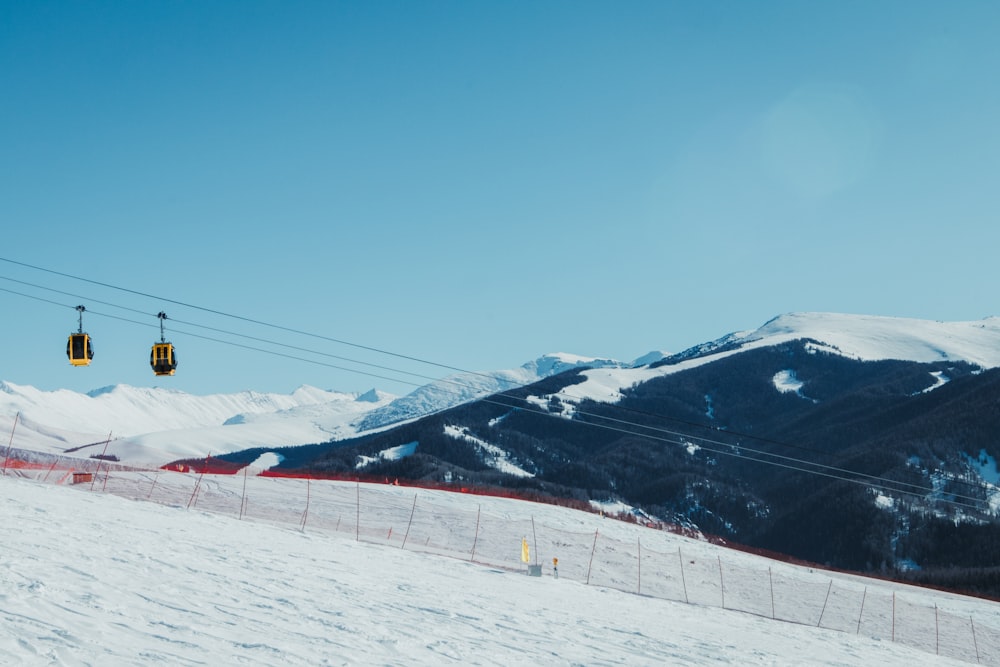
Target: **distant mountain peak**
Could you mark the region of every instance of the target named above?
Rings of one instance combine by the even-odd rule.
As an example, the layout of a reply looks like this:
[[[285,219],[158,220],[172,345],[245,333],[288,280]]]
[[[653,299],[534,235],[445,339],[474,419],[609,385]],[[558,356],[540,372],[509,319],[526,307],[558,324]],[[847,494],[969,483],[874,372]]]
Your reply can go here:
[[[631,364],[632,367],[646,366],[655,363],[671,356],[671,354],[667,352],[658,350],[653,350],[635,359]]]
[[[627,365],[617,360],[589,357],[561,352],[546,354],[533,361],[523,364],[521,368],[531,371],[540,378],[578,368],[589,368],[622,367]]]
[[[376,403],[383,399],[387,395],[380,392],[373,388],[356,397],[354,401]]]

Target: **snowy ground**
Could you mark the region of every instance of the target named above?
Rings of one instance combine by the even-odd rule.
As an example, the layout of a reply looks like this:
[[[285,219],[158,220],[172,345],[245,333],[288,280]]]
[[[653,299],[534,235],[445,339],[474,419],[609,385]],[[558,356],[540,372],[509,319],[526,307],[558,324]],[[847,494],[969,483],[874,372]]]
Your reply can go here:
[[[968,644],[964,662],[935,655],[933,637],[923,650],[883,637],[781,621],[701,603],[666,600],[581,582],[583,567],[572,555],[559,560],[566,573],[557,580],[547,564],[541,577],[528,577],[518,563],[518,544],[509,544],[509,564],[495,563],[498,544],[513,541],[489,537],[486,518],[552,535],[554,526],[563,536],[605,534],[617,545],[638,544],[653,551],[683,550],[685,561],[720,562],[728,575],[741,567],[786,576],[795,568],[668,534],[565,509],[510,500],[391,487],[234,477],[205,479],[194,494],[197,477],[175,473],[118,475],[72,486],[44,484],[9,473],[0,479],[0,500],[5,508],[0,534],[0,664],[49,665],[435,665],[892,665],[976,663],[1000,664],[1000,654],[988,638],[1000,624],[1000,604],[848,577],[838,579],[837,589],[864,588],[869,603],[895,589],[901,604],[947,612],[949,618],[974,620],[980,639],[966,639],[959,628],[944,633],[954,641]],[[388,517],[400,506],[434,508],[435,515],[476,520],[482,541],[475,560],[412,550],[418,531],[405,536],[412,544],[400,549],[400,531],[367,542],[361,528],[382,532],[370,516],[377,511]],[[366,508],[347,529],[332,527],[337,497],[347,503],[353,494]],[[705,593],[692,569],[687,583],[692,596]],[[832,577],[801,570],[802,581]],[[268,521],[256,517],[267,507],[275,513]],[[274,520],[282,510],[291,518],[280,524]],[[131,493],[134,501],[112,493]]]

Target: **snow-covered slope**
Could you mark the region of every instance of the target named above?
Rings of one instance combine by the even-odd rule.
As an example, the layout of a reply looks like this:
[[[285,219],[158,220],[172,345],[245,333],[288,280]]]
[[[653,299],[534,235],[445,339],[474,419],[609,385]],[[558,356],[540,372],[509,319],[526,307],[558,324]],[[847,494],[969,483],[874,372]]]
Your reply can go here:
[[[291,394],[244,392],[233,394],[198,396],[175,390],[118,385],[83,394],[65,390],[46,392],[28,386],[0,383],[0,414],[10,419],[13,444],[22,448],[48,452],[62,452],[85,457],[105,452],[127,462],[161,464],[178,458],[216,454],[257,446],[319,442],[328,440],[361,415],[391,402],[396,397],[376,392],[358,396],[303,386]]]
[[[357,424],[358,431],[367,431],[448,408],[478,398],[532,383],[544,378],[576,368],[622,368],[627,365],[614,360],[585,357],[564,353],[552,353],[522,365],[519,369],[454,375],[424,386],[382,408],[373,411]]]
[[[944,322],[902,318],[826,313],[791,313],[774,318],[755,331],[733,333],[683,352],[670,359],[676,363],[650,368],[597,369],[583,372],[588,381],[566,389],[562,395],[571,398],[588,398],[604,401],[617,401],[622,389],[662,375],[674,373],[716,361],[722,358],[750,350],[802,339],[814,340],[813,349],[861,360],[903,360],[926,363],[941,361],[964,361],[985,369],[1000,366],[1000,316],[969,322]]]
[[[251,486],[285,484],[288,488],[266,497],[284,502],[291,522],[278,525],[147,502],[143,493],[136,501],[83,489],[55,486],[0,476],[0,501],[6,509],[0,533],[4,556],[0,566],[0,665],[179,665],[212,664],[271,665],[788,665],[922,665],[997,664],[992,628],[998,625],[997,603],[869,580],[838,581],[837,590],[866,591],[868,605],[845,610],[853,616],[867,613],[864,632],[842,631],[721,609],[718,603],[689,604],[587,584],[568,575],[574,566],[586,573],[585,564],[562,558],[563,577],[528,577],[522,572],[355,539],[355,534],[299,527],[302,487],[299,481],[251,480]],[[445,518],[474,521],[481,514],[505,524],[550,526],[566,535],[605,533],[624,544],[640,544],[647,554],[668,553],[726,567],[727,582],[747,573],[768,572],[816,583],[822,602],[827,580],[792,566],[561,508],[489,497],[421,492],[421,501],[446,508]],[[899,589],[900,608],[926,610],[924,651],[899,641],[900,629],[872,613],[873,601]],[[937,611],[960,624],[940,623],[942,654],[965,656],[968,662],[934,653]],[[786,601],[808,610],[810,585],[789,589]],[[397,492],[406,508],[415,490],[382,485],[378,498]],[[655,568],[642,568],[642,579],[651,587],[664,575]],[[840,610],[836,594],[830,601],[830,611]],[[510,553],[520,553],[515,532]],[[869,637],[869,626],[885,630]]]

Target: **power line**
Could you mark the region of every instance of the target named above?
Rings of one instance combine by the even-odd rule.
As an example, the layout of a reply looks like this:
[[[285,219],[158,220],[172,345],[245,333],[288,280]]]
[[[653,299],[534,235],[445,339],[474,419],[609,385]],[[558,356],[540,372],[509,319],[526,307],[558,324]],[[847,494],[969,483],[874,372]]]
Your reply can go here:
[[[757,449],[743,444],[734,444],[577,409],[575,414],[592,419],[602,420],[614,425],[578,420],[574,423],[616,431],[637,437],[679,445],[691,440],[699,440],[698,446],[710,452],[854,483],[868,485],[900,493],[920,496],[925,495],[925,488],[918,485]],[[483,376],[495,382],[517,384],[511,380],[483,373],[475,373],[459,368],[389,351],[260,321],[100,282],[0,257],[2,261],[133,294],[277,329],[452,370],[471,375]],[[300,351],[451,385],[464,389],[475,389],[472,385],[448,378],[436,378],[257,337],[180,320],[173,320],[183,324]],[[419,387],[418,383],[305,358],[194,333],[171,329],[184,335],[322,366]],[[560,419],[566,418],[536,408],[526,399],[501,391],[496,396],[518,401],[525,404],[527,408],[509,405],[487,397],[478,400]],[[28,282],[0,276],[1,279],[145,315],[143,311],[62,291]],[[681,423],[700,428],[718,430],[713,427],[615,405],[615,409],[657,419]],[[745,437],[783,447],[803,449],[815,453],[823,453],[812,449],[750,435],[728,432],[732,435]],[[0,287],[5,292],[68,308],[73,307],[50,300]],[[110,314],[88,311],[96,315],[145,326],[150,325]],[[551,395],[571,400],[587,400],[582,396],[575,396],[561,389]],[[955,498],[980,502],[976,497],[952,494]],[[964,503],[944,500],[958,506],[975,507]],[[664,434],[678,439],[670,439],[655,434]],[[645,431],[627,430],[624,426]],[[917,490],[911,491],[899,487],[910,487]],[[755,456],[743,455],[742,450]]]
[[[576,411],[576,413],[607,420],[612,423],[638,427],[674,436],[679,439],[673,439],[653,434],[636,432],[619,426],[585,421],[567,420],[571,423],[595,427],[651,440],[682,446],[690,443],[712,453],[792,470],[919,497],[926,497],[928,489],[920,485],[834,466],[827,465],[752,448],[740,443],[736,444],[690,436],[683,433],[629,422],[591,413]],[[545,411],[527,402],[527,407],[514,406],[488,397],[478,400],[538,415],[566,420],[562,416]],[[980,506],[941,497],[940,502],[982,511]],[[952,493],[953,498],[981,503],[978,497]],[[985,490],[987,486],[961,480],[954,480]],[[763,457],[771,457],[779,460],[768,460],[747,455],[742,452],[748,452]]]
[[[309,332],[229,313],[176,300],[114,285],[9,259],[0,256],[1,261],[68,278],[85,282],[107,288],[189,308],[266,327],[337,343],[373,352],[463,373],[473,373],[464,369],[416,357]]]
[[[443,385],[442,389],[458,391],[468,389],[477,390],[472,384],[448,377],[440,378],[342,356],[231,331],[171,318],[171,322],[178,322],[182,324],[307,353],[341,360],[367,367],[390,371]],[[172,328],[171,332],[280,357],[417,387],[424,386],[426,382],[420,383],[323,362],[316,360],[243,344]],[[138,314],[149,315],[147,312],[96,299],[6,277],[0,275],[2,279],[91,302],[98,303]],[[67,308],[75,308],[74,306],[0,287],[1,291]],[[157,326],[119,316],[88,309],[89,314],[143,326]],[[502,384],[521,386],[511,379],[479,373],[467,373],[487,378]]]

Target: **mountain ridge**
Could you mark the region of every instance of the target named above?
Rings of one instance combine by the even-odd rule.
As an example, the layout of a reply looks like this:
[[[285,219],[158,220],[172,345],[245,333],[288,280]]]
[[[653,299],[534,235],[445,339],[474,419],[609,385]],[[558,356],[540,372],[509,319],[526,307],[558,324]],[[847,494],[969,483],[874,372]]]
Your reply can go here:
[[[563,391],[562,400],[570,404],[585,400],[613,403],[621,399],[625,389],[668,374],[684,371],[734,354],[794,339],[811,339],[815,349],[861,359],[904,358],[916,361],[945,360],[966,361],[983,368],[1000,365],[1000,317],[953,323],[890,317],[828,313],[787,313],[773,318],[754,330],[734,332],[675,354],[649,353],[630,362],[564,353],[547,353],[512,370],[458,373],[424,385],[404,396],[395,396],[373,389],[360,395],[302,386],[290,394],[263,393],[250,390],[233,394],[198,396],[167,388],[142,388],[119,385],[105,386],[82,395],[62,389],[49,392],[7,382],[0,383],[0,413],[22,414],[22,430],[17,435],[30,446],[60,451],[67,442],[91,442],[112,435],[119,459],[135,458],[158,465],[177,458],[223,453],[251,447],[283,446],[352,438],[360,434],[383,429],[495,393],[502,393],[562,373],[578,370],[583,381]],[[170,444],[182,439],[187,445]]]

